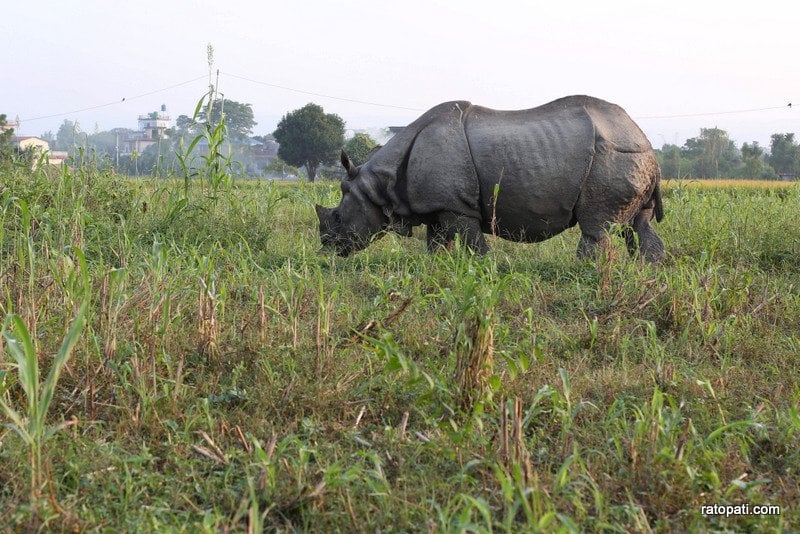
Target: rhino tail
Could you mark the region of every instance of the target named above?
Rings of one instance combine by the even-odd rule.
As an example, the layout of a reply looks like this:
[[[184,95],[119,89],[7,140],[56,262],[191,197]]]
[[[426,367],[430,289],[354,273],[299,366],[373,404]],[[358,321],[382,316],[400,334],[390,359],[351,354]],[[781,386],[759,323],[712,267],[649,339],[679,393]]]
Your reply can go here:
[[[664,214],[663,208],[662,199],[660,188],[660,184],[661,183],[657,182],[653,194],[652,199],[654,200],[655,206],[654,212],[656,221],[661,222],[663,218]]]

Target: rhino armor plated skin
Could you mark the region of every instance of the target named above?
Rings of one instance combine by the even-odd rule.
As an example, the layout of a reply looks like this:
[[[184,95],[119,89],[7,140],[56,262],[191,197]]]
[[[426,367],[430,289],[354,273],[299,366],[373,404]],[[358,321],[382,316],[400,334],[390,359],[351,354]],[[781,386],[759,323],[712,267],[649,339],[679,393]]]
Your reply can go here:
[[[322,244],[344,256],[367,246],[373,236],[391,230],[410,237],[413,225],[426,224],[429,251],[450,244],[458,234],[462,242],[480,254],[488,250],[483,233],[490,233],[517,242],[540,242],[578,224],[581,232],[577,255],[585,257],[608,245],[608,229],[612,223],[620,223],[630,254],[640,253],[651,262],[664,258],[663,243],[650,225],[651,218],[663,219],[660,189],[660,172],[653,149],[643,132],[621,107],[591,96],[569,96],[529,110],[499,111],[461,101],[447,102],[432,108],[374,152],[366,163],[356,168],[343,152],[342,161],[349,177],[342,183],[342,200],[337,208],[316,207]]]

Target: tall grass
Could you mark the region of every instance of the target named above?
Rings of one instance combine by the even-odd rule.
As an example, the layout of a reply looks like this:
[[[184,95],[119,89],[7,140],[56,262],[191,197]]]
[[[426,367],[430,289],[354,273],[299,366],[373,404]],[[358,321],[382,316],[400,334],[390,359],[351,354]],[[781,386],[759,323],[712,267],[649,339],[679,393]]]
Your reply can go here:
[[[575,259],[575,230],[533,246],[493,240],[490,255],[476,258],[461,250],[427,255],[421,233],[410,239],[389,235],[348,259],[320,255],[312,204],[337,202],[336,184],[275,184],[224,178],[215,185],[203,175],[128,181],[89,166],[52,172],[14,167],[0,172],[0,308],[6,328],[0,362],[5,431],[0,434],[0,525],[14,531],[38,516],[42,528],[140,530],[247,530],[515,531],[789,530],[800,521],[795,475],[800,466],[800,382],[799,189],[665,187],[665,220],[657,226],[669,253],[663,265],[651,266],[628,258],[622,241],[601,265]],[[781,517],[703,517],[700,504],[780,503]],[[209,172],[237,175],[223,163]],[[49,367],[53,380],[34,377]],[[45,487],[48,499],[30,498]],[[70,420],[69,431],[52,432]]]

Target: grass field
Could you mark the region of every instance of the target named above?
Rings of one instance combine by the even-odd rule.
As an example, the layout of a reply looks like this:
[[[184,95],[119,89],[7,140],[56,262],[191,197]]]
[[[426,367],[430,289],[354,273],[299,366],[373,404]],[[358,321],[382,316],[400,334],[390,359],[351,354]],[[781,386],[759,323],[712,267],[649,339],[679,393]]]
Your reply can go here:
[[[386,237],[347,259],[320,254],[313,205],[338,203],[337,186],[251,182],[223,187],[180,181],[129,181],[87,168],[50,174],[9,167],[0,171],[0,309],[3,319],[0,388],[4,409],[0,431],[0,529],[218,532],[222,531],[413,532],[784,530],[800,528],[800,192],[797,184],[714,182],[665,184],[665,220],[655,226],[667,245],[668,260],[656,267],[628,258],[620,239],[612,256],[590,263],[575,258],[578,234],[575,228],[542,244],[524,245],[490,239],[494,251],[477,259],[462,252],[426,254],[422,234]],[[703,504],[780,505],[780,516],[702,516]]]

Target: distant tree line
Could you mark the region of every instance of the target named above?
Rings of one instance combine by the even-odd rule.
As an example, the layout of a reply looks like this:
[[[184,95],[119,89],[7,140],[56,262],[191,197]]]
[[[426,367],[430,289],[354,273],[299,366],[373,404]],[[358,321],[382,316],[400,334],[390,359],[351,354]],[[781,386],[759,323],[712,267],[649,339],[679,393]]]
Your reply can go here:
[[[320,168],[326,168],[325,176],[341,178],[336,172],[339,153],[343,148],[357,165],[362,164],[377,144],[368,135],[359,134],[344,143],[344,120],[336,114],[326,114],[321,106],[312,103],[286,114],[273,134],[251,138],[255,123],[251,105],[226,99],[224,109],[230,149],[234,159],[246,170],[253,171],[253,139],[263,142],[274,140],[280,144],[277,160],[265,170],[269,173],[283,175],[298,175],[301,167],[309,181],[314,181]],[[688,139],[682,146],[667,143],[655,151],[665,179],[712,178],[778,179],[782,176],[795,178],[800,175],[800,148],[793,132],[772,134],[768,151],[755,141],[737,146],[725,130],[717,128],[701,128],[699,136]],[[56,133],[44,132],[41,137],[49,142],[53,150],[67,151],[74,162],[80,157],[94,160],[98,166],[112,166],[127,174],[157,174],[162,170],[177,169],[176,153],[190,144],[200,134],[208,120],[212,126],[219,123],[223,109],[222,100],[217,99],[211,109],[211,114],[201,113],[194,122],[188,115],[178,115],[174,127],[166,131],[167,138],[155,143],[140,153],[120,154],[123,141],[137,132],[126,128],[117,128],[107,131],[84,132],[77,122],[65,120]],[[9,129],[0,138],[0,155],[9,153]],[[203,156],[203,146],[201,142],[197,147],[198,155]]]
[[[656,151],[663,177],[667,179],[712,178],[777,179],[781,176],[795,177],[800,174],[800,149],[794,133],[777,133],[772,135],[768,154],[757,141],[743,143],[741,147],[737,147],[726,131],[718,128],[702,128],[699,136],[689,139],[681,146],[666,144]]]

